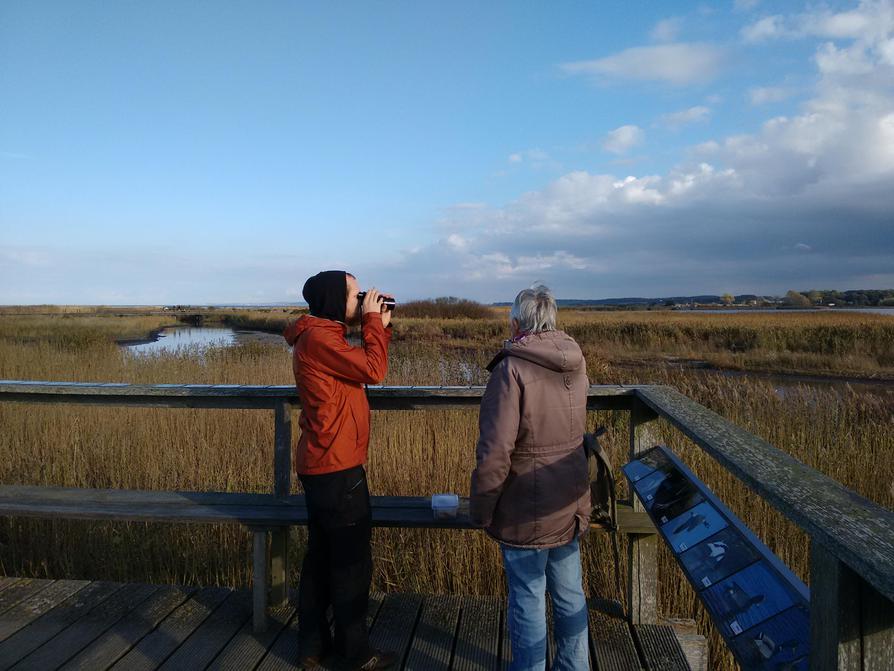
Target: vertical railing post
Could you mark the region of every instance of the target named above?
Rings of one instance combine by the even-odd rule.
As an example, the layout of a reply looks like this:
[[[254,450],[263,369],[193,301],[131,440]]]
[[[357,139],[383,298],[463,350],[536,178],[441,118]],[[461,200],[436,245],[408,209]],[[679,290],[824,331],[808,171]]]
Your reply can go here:
[[[292,414],[293,406],[288,400],[281,400],[276,402],[275,411],[274,463],[274,495],[278,497],[288,497],[291,486],[291,458]],[[276,607],[286,605],[288,601],[288,544],[290,527],[285,526],[273,529],[271,541],[271,606]]]
[[[265,529],[252,529],[253,535],[253,632],[260,633],[266,631],[267,621],[267,615],[266,611],[267,603],[267,533]]]
[[[894,669],[894,604],[868,584],[837,557],[817,542],[811,540],[810,553],[810,626],[811,632],[810,671],[878,671]]]
[[[627,585],[627,598],[628,616],[632,624],[657,624],[657,591],[658,583],[657,560],[657,533],[649,534],[629,534],[627,538],[627,564],[628,568]],[[629,458],[633,459],[643,452],[656,445],[654,426],[658,415],[637,398],[633,403],[630,412],[630,435]],[[631,503],[634,511],[643,511],[644,508],[638,498],[631,492]]]

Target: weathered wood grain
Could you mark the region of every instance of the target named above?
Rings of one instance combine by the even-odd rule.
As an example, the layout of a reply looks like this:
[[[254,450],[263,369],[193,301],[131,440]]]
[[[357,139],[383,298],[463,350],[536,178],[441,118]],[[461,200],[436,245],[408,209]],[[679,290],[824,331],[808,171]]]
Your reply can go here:
[[[666,618],[662,617],[659,624],[670,626],[682,649],[688,664],[692,671],[709,671],[708,665],[709,653],[707,638],[698,632],[697,624],[693,619]]]
[[[501,622],[502,600],[495,597],[472,596],[463,598],[457,642],[454,655],[453,670],[458,671],[482,671],[496,669],[499,663],[499,645],[501,634]]]
[[[301,406],[294,386],[206,385],[173,384],[161,385],[142,385],[119,383],[90,383],[5,380],[0,382],[0,401],[36,403],[65,403],[119,405],[157,407],[275,409],[279,403],[285,402],[296,408]],[[478,407],[484,386],[369,386],[368,395],[371,409],[417,409]],[[637,386],[593,385],[588,392],[588,408],[610,410],[629,408]]]
[[[55,630],[77,610],[74,606],[78,596],[86,611],[36,649],[37,638],[16,652],[10,647],[0,647],[0,660],[16,669],[55,669],[65,662],[64,669],[121,669],[127,671],[145,669],[258,669],[262,671],[298,670],[298,619],[293,607],[272,610],[268,631],[255,635],[251,630],[249,592],[215,588],[202,589],[92,583],[32,623],[42,627],[53,621]],[[373,594],[370,598],[367,620],[372,646],[397,651],[405,663],[394,667],[415,670],[506,668],[509,644],[505,618],[506,599],[498,597],[426,596],[415,594]],[[591,639],[600,655],[592,657],[596,669],[612,671],[633,671],[641,668],[626,623],[591,610]],[[670,627],[656,627],[648,635],[657,640],[673,636]],[[333,657],[323,666],[317,666],[313,671],[330,671]],[[678,669],[679,658],[673,664],[646,668]],[[119,587],[103,599],[102,590]],[[21,645],[25,637],[6,639]],[[42,638],[50,634],[50,629],[43,629]],[[606,645],[606,629],[612,644]]]
[[[634,534],[655,534],[657,531],[647,512],[641,509],[635,509],[632,505],[624,503],[618,503],[616,507],[617,509],[617,522],[618,528],[621,533]],[[599,531],[599,527],[592,527],[593,530]]]
[[[292,433],[292,420],[293,406],[290,402],[283,400],[278,400],[275,407],[274,424],[274,494],[279,497],[285,497],[290,494],[292,465],[291,466]]]
[[[632,626],[634,636],[638,643],[645,663],[645,668],[649,671],[691,671],[685,653],[670,626],[644,624]]]
[[[500,606],[501,615],[500,640],[498,648],[499,662],[499,669],[502,671],[509,671],[512,659],[512,647],[509,626],[508,599],[502,599]]]
[[[433,671],[450,669],[451,658],[461,606],[461,598],[457,596],[432,596],[425,598],[404,668],[407,671]]]
[[[264,633],[253,633],[253,624],[250,620],[244,624],[237,634],[232,638],[226,646],[210,664],[205,671],[230,671],[234,669],[254,669],[270,648],[275,640],[292,619],[296,611],[291,605],[279,608],[273,608],[268,613],[268,625]]]
[[[190,598],[171,613],[150,633],[146,635],[125,655],[111,667],[116,671],[153,671],[161,664],[202,624],[230,593],[226,588],[202,588],[192,594]]]
[[[600,671],[626,671],[637,670],[641,668],[640,662],[628,624],[624,620],[610,617],[590,608],[589,613],[589,630],[591,649],[591,660],[596,669]]]
[[[422,605],[422,597],[417,594],[387,594],[382,604],[370,632],[370,645],[374,648],[393,652],[397,654],[399,667],[407,655],[413,635],[418,613]]]
[[[646,533],[631,535],[628,539],[626,554],[628,567],[626,591],[629,618],[632,624],[656,624],[658,615],[658,574],[657,557],[658,537],[654,527]],[[655,445],[654,426],[657,414],[638,399],[631,408],[629,419],[629,459],[634,459]],[[647,514],[638,497],[632,496],[632,513]]]
[[[191,587],[161,587],[91,643],[85,647],[62,667],[66,671],[94,671],[98,669],[106,669],[135,646],[176,608],[185,602],[196,590]]]
[[[298,662],[301,651],[298,644],[299,621],[296,613],[282,630],[258,666],[256,671],[293,671],[300,668]],[[369,629],[373,626],[385,597],[382,593],[374,593],[370,595],[367,613],[367,625]],[[330,671],[330,659],[324,664],[315,666],[307,671]]]
[[[226,599],[189,637],[158,669],[162,671],[177,671],[181,669],[204,669],[223,649],[241,628],[251,618],[251,600],[247,592],[232,592]]]
[[[296,613],[278,635],[257,667],[256,671],[290,671],[301,668],[298,664],[299,655],[298,632],[299,621]],[[267,633],[260,634],[255,631],[254,635],[260,637]]]
[[[0,643],[0,668],[4,671],[12,667],[16,660],[21,660],[58,634],[82,616],[101,604],[105,600],[123,587],[122,583],[93,582],[84,586],[23,628]],[[40,671],[48,667],[41,666],[32,659],[16,666],[20,669],[34,669]]]
[[[25,627],[89,584],[89,581],[77,580],[59,580],[52,582],[44,588],[34,592],[0,615],[0,641],[4,641],[21,629]]]
[[[276,497],[285,498],[290,495],[292,466],[291,460],[292,442],[292,423],[293,405],[287,401],[281,400],[276,403],[274,414],[274,480],[273,493]],[[270,601],[272,606],[281,607],[286,605],[288,598],[288,583],[289,567],[288,563],[289,527],[285,526],[271,532],[271,563],[270,570],[271,584]]]
[[[54,582],[53,580],[23,578],[15,581],[0,593],[0,614],[4,613],[32,595],[49,586]]]
[[[158,586],[142,584],[134,584],[125,586],[102,603],[100,607],[93,608],[67,628],[24,659],[14,667],[14,671],[56,669],[73,657],[104,633],[158,590]]]
[[[861,580],[861,633],[863,653],[863,671],[880,671],[894,669],[894,604]]]
[[[303,494],[281,498],[268,494],[213,492],[179,492],[66,488],[11,485],[0,485],[0,515],[60,518],[183,523],[234,523],[252,527],[284,528],[288,525],[307,525],[307,511]],[[468,512],[468,497],[461,497],[457,518],[434,519],[429,497],[407,497],[373,496],[371,500],[373,525],[381,527],[475,529]],[[645,513],[634,513],[626,506],[619,506],[619,525],[622,532],[635,533],[654,528]]]
[[[267,533],[255,530],[253,534],[253,564],[252,587],[253,619],[253,630],[258,633],[265,631],[267,624],[267,615],[266,611],[267,601]]]

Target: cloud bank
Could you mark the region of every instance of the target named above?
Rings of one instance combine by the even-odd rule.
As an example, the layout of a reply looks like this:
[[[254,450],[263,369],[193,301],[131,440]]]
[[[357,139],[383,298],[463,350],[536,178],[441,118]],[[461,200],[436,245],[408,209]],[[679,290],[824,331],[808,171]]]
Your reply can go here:
[[[553,284],[560,296],[579,297],[733,291],[784,293],[786,288],[894,286],[894,91],[894,21],[889,3],[864,2],[854,12],[776,17],[747,33],[751,39],[808,34],[824,38],[812,55],[817,84],[796,115],[768,118],[755,132],[723,137],[689,148],[688,158],[664,174],[598,174],[583,170],[571,172],[501,207],[479,207],[473,214],[459,212],[441,222],[444,237],[432,245],[413,251],[387,270],[415,287],[430,286],[429,294],[469,294],[484,281],[489,288],[478,292],[485,300],[508,299],[521,287],[539,279]],[[645,63],[657,58],[663,46],[630,49],[612,57],[564,66],[568,73],[646,78]],[[641,129],[628,124],[607,134],[604,149],[621,154],[644,140]],[[692,66],[664,79],[670,83],[692,82],[716,66],[716,52],[708,49],[704,58],[681,59]],[[688,123],[706,118],[708,108],[694,107],[665,118],[665,122]],[[779,100],[789,92],[770,88],[750,92],[753,105]]]
[[[652,46],[634,47],[610,56],[594,60],[565,63],[559,67],[565,74],[586,76],[596,81],[616,81],[625,82],[634,81],[659,82],[675,86],[709,82],[719,74],[726,54],[720,46],[704,43],[671,43]]]

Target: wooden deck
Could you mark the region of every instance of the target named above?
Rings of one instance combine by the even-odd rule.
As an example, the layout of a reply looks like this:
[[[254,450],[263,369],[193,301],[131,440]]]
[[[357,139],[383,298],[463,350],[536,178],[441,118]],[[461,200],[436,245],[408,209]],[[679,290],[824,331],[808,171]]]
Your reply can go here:
[[[293,607],[271,610],[266,633],[252,633],[250,592],[237,590],[71,580],[46,580],[0,577],[0,671],[67,669],[138,671],[160,669],[230,669],[267,671],[297,669],[297,617]],[[373,646],[401,652],[401,669],[421,670],[454,669],[467,671],[508,669],[509,651],[505,601],[499,597],[433,596],[399,594],[373,594],[368,615]],[[671,627],[654,625],[631,626],[593,609],[590,613],[591,660],[598,671],[626,671],[634,669],[686,670],[690,668]],[[551,642],[548,653],[551,658],[555,645]]]

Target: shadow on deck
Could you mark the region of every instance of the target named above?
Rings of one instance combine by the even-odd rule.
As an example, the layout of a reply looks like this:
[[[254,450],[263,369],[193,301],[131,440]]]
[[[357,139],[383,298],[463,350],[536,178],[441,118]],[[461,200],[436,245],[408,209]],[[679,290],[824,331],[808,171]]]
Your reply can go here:
[[[271,610],[265,633],[252,633],[251,593],[240,590],[65,580],[0,578],[0,670],[117,669],[129,671],[163,669],[256,669],[260,671],[297,669],[297,617],[293,607]],[[372,645],[401,652],[401,669],[427,670],[483,670],[508,669],[510,655],[505,600],[497,597],[461,596],[431,596],[398,593],[372,595],[368,615]],[[664,671],[690,668],[672,627],[657,625],[633,626],[591,608],[590,615],[591,662],[596,670],[660,669]],[[555,648],[549,643],[548,668]],[[703,667],[702,659],[693,666]]]

